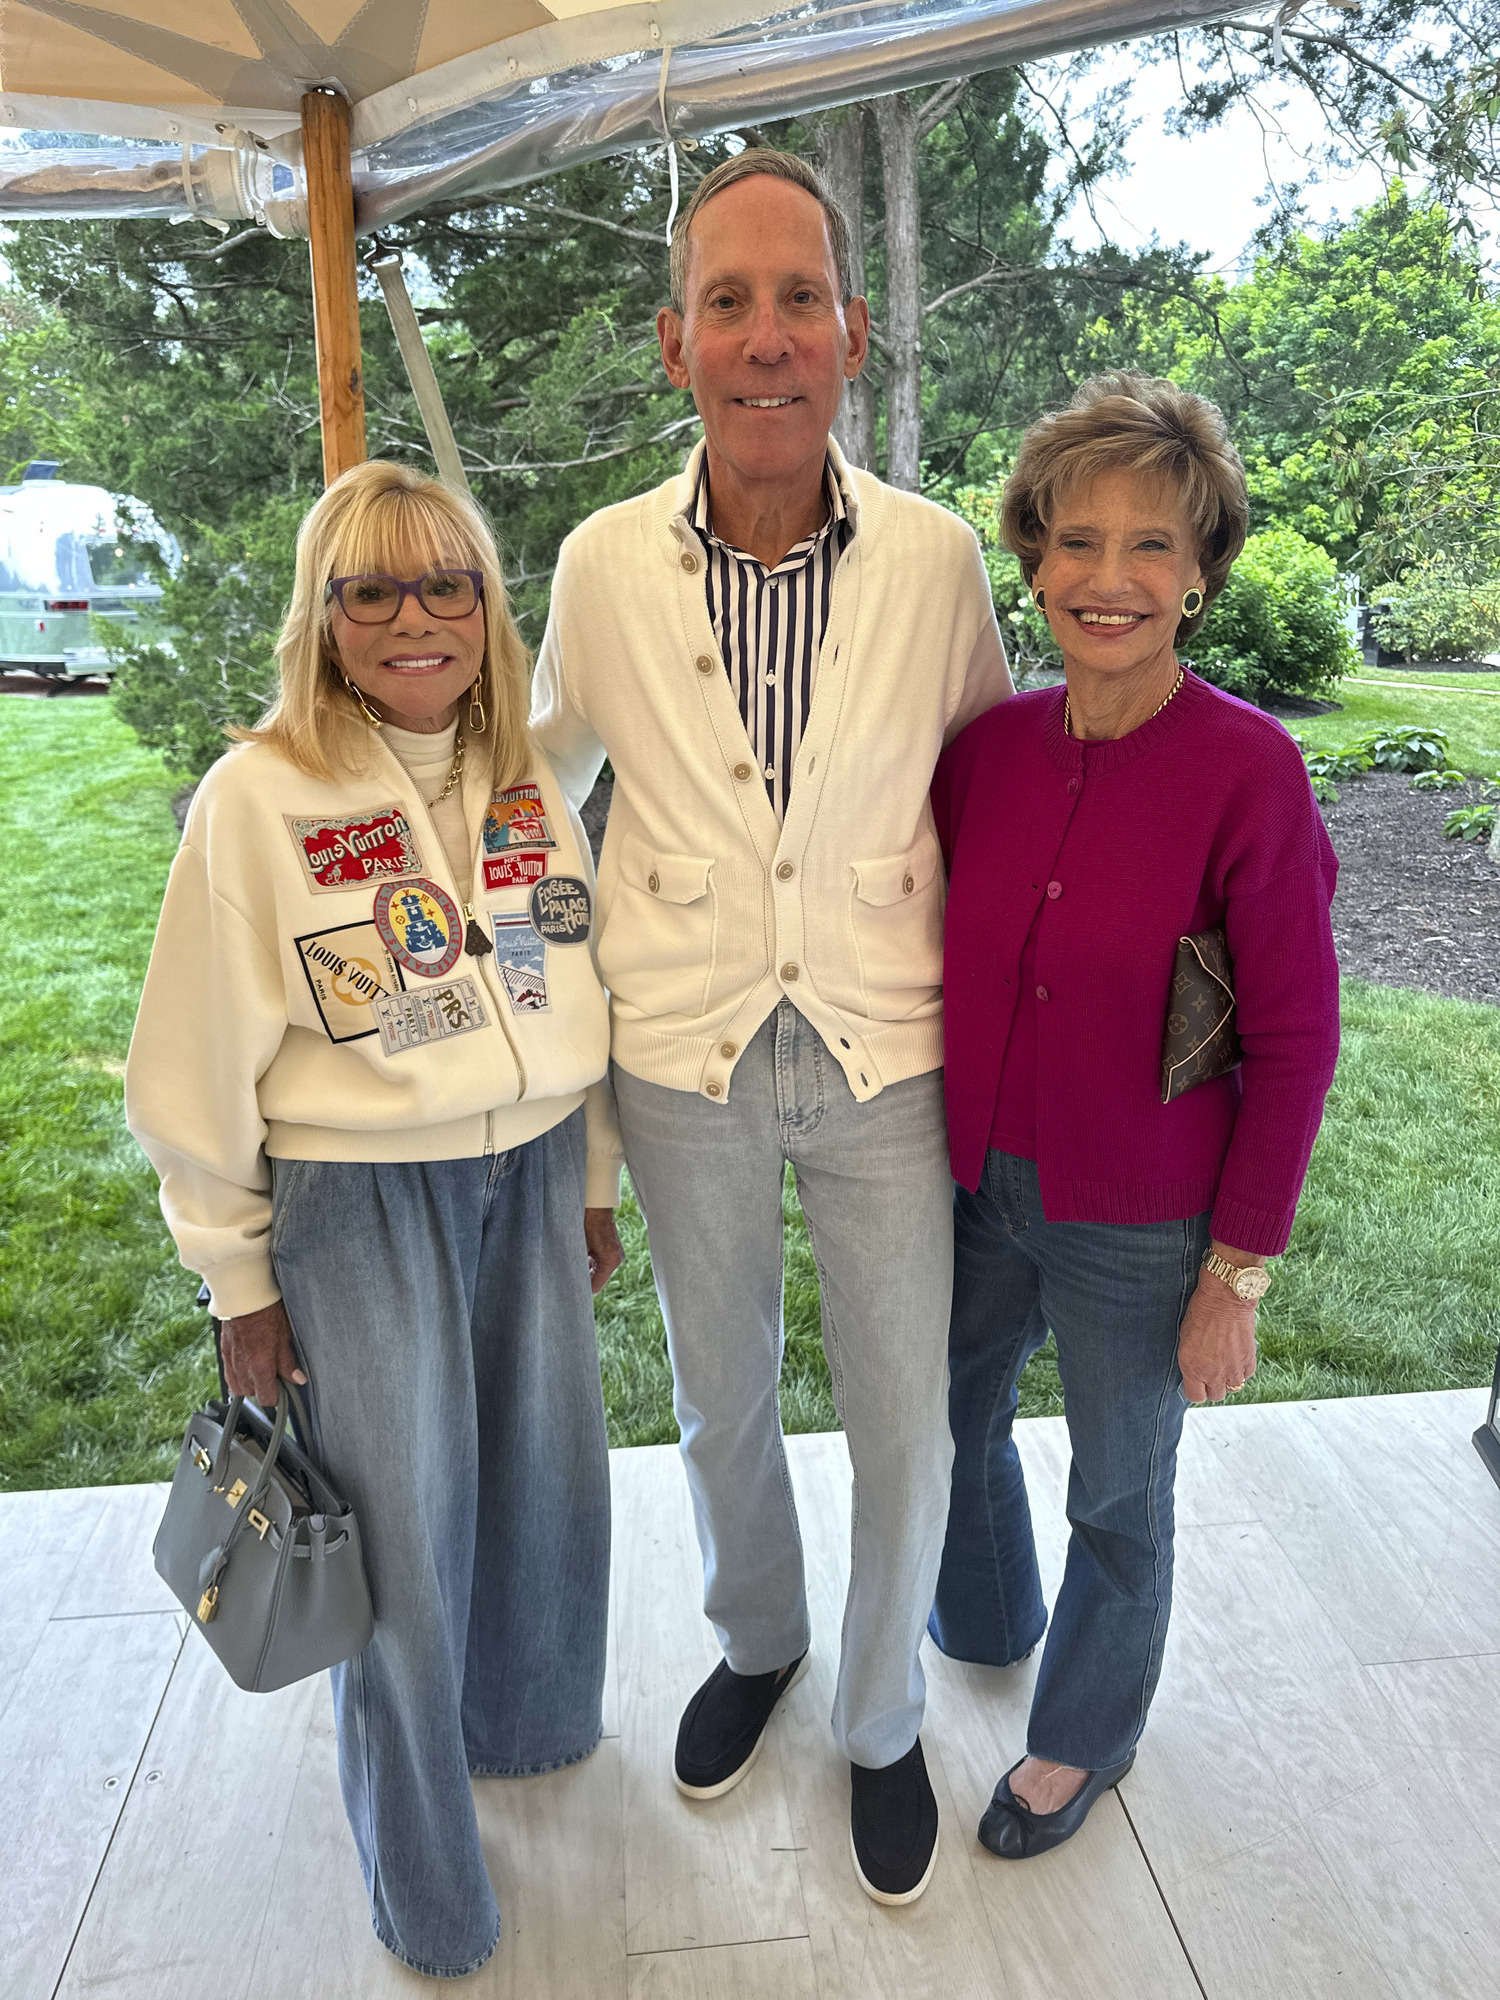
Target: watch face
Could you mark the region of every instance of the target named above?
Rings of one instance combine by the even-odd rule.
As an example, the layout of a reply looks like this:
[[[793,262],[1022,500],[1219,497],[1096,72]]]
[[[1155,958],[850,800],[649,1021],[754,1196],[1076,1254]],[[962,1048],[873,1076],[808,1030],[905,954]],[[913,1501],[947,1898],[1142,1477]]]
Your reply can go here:
[[[1269,1288],[1271,1281],[1270,1273],[1260,1266],[1241,1270],[1236,1279],[1233,1289],[1242,1300],[1252,1301],[1261,1299]]]

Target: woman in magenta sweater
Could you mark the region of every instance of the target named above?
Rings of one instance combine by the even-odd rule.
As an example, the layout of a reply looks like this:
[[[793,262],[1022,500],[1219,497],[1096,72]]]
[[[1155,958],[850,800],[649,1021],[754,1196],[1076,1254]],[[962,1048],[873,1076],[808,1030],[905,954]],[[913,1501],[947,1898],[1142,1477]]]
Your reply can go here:
[[[956,1450],[949,1524],[930,1633],[948,1655],[1003,1666],[1027,1656],[1047,1626],[1013,1424],[1022,1367],[1053,1330],[1073,1457],[1067,1502],[1072,1539],[1031,1708],[1026,1755],[999,1782],[979,1836],[999,1856],[1021,1859],[1059,1845],[1131,1766],[1158,1678],[1170,1608],[1175,1460],[1185,1407],[1237,1390],[1256,1367],[1255,1308],[1269,1281],[1265,1260],[1284,1250],[1338,1051],[1337,969],[1329,919],[1337,866],[1296,745],[1277,722],[1185,671],[1173,649],[1196,630],[1245,541],[1247,506],[1243,468],[1217,409],[1166,381],[1116,374],[1085,383],[1070,407],[1029,429],[1003,499],[1003,529],[1063,654],[1067,685],[1014,697],[965,729],[938,764],[932,802],[950,873],[945,965],[946,1090],[957,1213],[950,1414]],[[1241,1064],[1164,1102],[1162,1051],[1180,939],[1220,929],[1233,964]]]

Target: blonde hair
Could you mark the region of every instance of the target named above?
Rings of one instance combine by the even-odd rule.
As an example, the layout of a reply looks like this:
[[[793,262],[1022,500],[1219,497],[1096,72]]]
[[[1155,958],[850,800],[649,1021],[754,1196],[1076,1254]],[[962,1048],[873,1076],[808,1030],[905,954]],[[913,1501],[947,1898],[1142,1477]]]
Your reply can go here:
[[[327,585],[333,576],[381,572],[406,578],[431,567],[450,565],[478,570],[483,576],[486,644],[479,679],[486,719],[483,734],[473,732],[460,696],[460,720],[471,745],[487,747],[494,788],[500,790],[524,777],[531,761],[528,713],[530,657],[515,624],[491,527],[476,503],[402,465],[378,460],[358,464],[341,475],[311,508],[298,531],[293,594],[276,647],[281,687],[255,729],[232,729],[235,739],[266,744],[308,775],[324,780],[362,768],[368,759],[370,727],[349,692],[333,646]]]
[[[787,181],[813,196],[823,208],[839,283],[842,304],[848,305],[852,296],[852,254],[849,222],[816,168],[799,156],[764,146],[749,146],[705,175],[674,224],[669,251],[670,304],[680,317],[685,313],[689,233],[693,220],[707,202],[733,184],[752,177],[768,177]]]
[[[1082,383],[1067,409],[1044,416],[1028,428],[1002,498],[1000,520],[1003,539],[1019,560],[1028,586],[1042,559],[1049,525],[1061,494],[1108,471],[1127,470],[1158,479],[1182,498],[1194,533],[1205,583],[1203,608],[1178,624],[1178,641],[1196,632],[1244,545],[1249,516],[1245,471],[1219,407],[1167,381],[1129,370],[1098,375]]]

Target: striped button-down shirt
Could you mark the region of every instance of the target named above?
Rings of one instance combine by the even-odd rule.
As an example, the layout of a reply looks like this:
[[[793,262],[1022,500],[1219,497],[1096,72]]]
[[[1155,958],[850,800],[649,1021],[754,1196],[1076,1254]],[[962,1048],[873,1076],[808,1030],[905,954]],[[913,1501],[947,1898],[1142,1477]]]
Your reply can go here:
[[[825,470],[828,517],[814,534],[797,543],[773,569],[716,537],[712,527],[706,454],[688,518],[707,546],[706,581],[707,608],[748,736],[778,819],[784,818],[793,770],[811,704],[828,617],[834,569],[856,530],[830,461]]]

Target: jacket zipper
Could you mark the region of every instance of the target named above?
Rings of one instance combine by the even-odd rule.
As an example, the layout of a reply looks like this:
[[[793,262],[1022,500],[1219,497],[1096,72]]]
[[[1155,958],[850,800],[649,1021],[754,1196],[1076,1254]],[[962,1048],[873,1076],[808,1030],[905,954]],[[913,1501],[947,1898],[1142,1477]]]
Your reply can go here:
[[[528,1075],[518,1047],[505,1020],[505,1001],[503,993],[495,990],[503,985],[496,974],[491,985],[491,1000],[497,1023],[511,1055],[519,1081],[517,1104],[525,1099],[528,1087]],[[416,800],[427,822],[435,853],[441,858],[445,870],[450,865],[446,849],[426,801],[399,758],[383,743],[382,748],[397,767],[405,788]],[[460,889],[459,901],[466,925],[476,922],[472,900],[472,883],[480,863],[482,848],[482,829],[480,839],[473,851],[469,890]],[[485,1155],[493,1154],[493,1111],[485,1111]],[[474,972],[481,987],[486,984],[481,959],[475,958]]]

